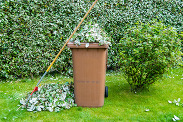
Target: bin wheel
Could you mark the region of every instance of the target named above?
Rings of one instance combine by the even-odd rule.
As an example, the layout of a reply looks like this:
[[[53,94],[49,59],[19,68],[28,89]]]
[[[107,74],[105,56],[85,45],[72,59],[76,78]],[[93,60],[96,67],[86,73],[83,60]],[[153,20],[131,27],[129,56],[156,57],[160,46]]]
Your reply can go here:
[[[105,97],[108,97],[108,88],[109,87],[105,86]]]

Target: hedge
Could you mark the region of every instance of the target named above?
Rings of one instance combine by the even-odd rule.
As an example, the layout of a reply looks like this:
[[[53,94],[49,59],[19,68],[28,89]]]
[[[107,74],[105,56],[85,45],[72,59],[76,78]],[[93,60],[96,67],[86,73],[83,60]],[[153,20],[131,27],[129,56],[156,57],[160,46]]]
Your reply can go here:
[[[94,0],[90,1],[86,0],[53,0],[55,1],[47,0],[2,0],[0,4],[0,60],[1,64],[0,69],[0,79],[9,79],[21,77],[33,77],[39,75],[45,71],[67,39],[91,5]],[[179,34],[183,29],[183,6],[182,8],[183,2],[180,0],[135,0],[109,0],[99,0],[97,4],[86,19],[84,23],[90,20],[97,22],[112,38],[112,47],[109,48],[108,69],[118,69],[118,64],[119,48],[118,42],[124,35],[125,30],[130,27],[133,27],[135,22],[142,22],[144,23],[152,21],[156,19],[163,22],[166,26],[170,25],[176,28]],[[72,65],[71,52],[67,47],[55,63],[51,69],[51,72],[61,73],[67,75],[72,75]]]

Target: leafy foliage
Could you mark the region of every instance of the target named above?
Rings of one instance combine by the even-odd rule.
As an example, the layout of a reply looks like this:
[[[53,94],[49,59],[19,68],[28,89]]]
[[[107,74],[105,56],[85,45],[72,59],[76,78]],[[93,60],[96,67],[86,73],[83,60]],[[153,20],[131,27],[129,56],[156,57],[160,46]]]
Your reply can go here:
[[[181,56],[180,45],[181,45],[180,40],[175,29],[171,27],[167,27],[163,24],[160,22],[153,22],[155,23],[142,24],[144,23],[138,24],[132,28],[127,29],[126,33],[125,31],[125,35],[120,41],[121,51],[120,55],[121,55],[120,59],[123,72],[124,71],[127,82],[130,84],[132,91],[136,91],[139,89],[143,89],[144,87],[148,87],[151,84],[158,80],[164,74],[168,67],[172,66],[176,66],[176,64],[178,64],[181,59],[180,54]]]
[[[44,110],[45,111],[47,110],[51,112],[53,111],[58,112],[61,110],[65,109],[69,109],[74,106],[76,106],[76,104],[74,104],[74,87],[73,83],[69,83],[67,82],[63,84],[56,83],[58,84],[51,83],[53,84],[46,84],[38,88],[38,91],[37,91],[33,93],[26,106],[26,99],[21,98],[20,103],[25,106],[22,107],[25,108],[29,111],[40,111]],[[29,93],[28,95],[30,95]]]
[[[2,0],[0,3],[0,59],[1,64],[0,69],[0,79],[23,77],[31,76],[32,77],[44,72],[49,65],[73,30],[89,8],[94,0],[90,1],[86,0],[56,0],[52,1],[44,0]],[[113,69],[118,68],[119,55],[120,51],[120,45],[118,45],[119,40],[123,37],[127,28],[133,27],[136,21],[143,22],[143,23],[152,21],[154,19],[161,20],[166,25],[171,25],[176,28],[179,34],[183,30],[182,21],[183,17],[182,2],[181,0],[170,0],[166,1],[156,0],[112,0],[108,1],[104,0],[99,0],[84,22],[85,23],[91,20],[96,23],[108,33],[112,38],[112,45],[110,48],[108,57],[108,67]],[[72,68],[71,53],[69,50],[65,50],[57,60],[51,69],[51,72],[55,72],[67,74],[72,74]],[[85,25],[83,24],[81,28]]]
[[[0,48],[1,52],[0,59],[2,63],[0,70],[0,78],[13,78],[38,75],[46,70],[50,63],[56,55],[79,19],[80,18],[71,18],[67,15],[73,14],[74,10],[78,14],[82,16],[80,12],[76,11],[75,10],[76,3],[74,2],[70,4],[69,1],[63,2],[58,1],[51,2],[53,1],[42,0],[38,1],[34,0],[20,1],[13,0],[11,1],[7,1],[1,2],[1,28],[0,32],[1,36],[1,44]],[[57,60],[51,70],[51,72],[59,72],[61,73],[65,71],[65,73],[70,74],[72,70],[67,67],[71,67],[71,62],[70,57],[71,53],[67,50],[65,50],[65,54],[62,54]]]
[[[98,1],[100,5],[96,7],[96,13],[94,14],[98,15],[98,19],[97,22],[101,24],[100,25],[104,27],[105,31],[110,35],[111,35],[113,39],[111,43],[112,43],[112,47],[109,51],[109,56],[108,63],[111,65],[107,66],[113,68],[118,68],[119,55],[120,51],[120,45],[118,45],[119,41],[125,34],[126,29],[130,27],[133,27],[137,21],[144,23],[151,22],[156,19],[157,21],[161,21],[162,22],[166,25],[170,25],[176,28],[179,34],[180,33],[181,33],[183,29],[182,20],[183,22],[183,1],[181,0],[112,0],[108,1],[100,0]],[[183,52],[183,47],[182,50]]]
[[[89,22],[82,28],[81,28],[79,33],[75,33],[71,41],[72,41],[76,44],[80,45],[80,42],[95,42],[100,44],[98,45],[110,44],[110,40],[109,37],[107,37],[106,33],[100,28],[98,24],[95,24],[91,22]]]

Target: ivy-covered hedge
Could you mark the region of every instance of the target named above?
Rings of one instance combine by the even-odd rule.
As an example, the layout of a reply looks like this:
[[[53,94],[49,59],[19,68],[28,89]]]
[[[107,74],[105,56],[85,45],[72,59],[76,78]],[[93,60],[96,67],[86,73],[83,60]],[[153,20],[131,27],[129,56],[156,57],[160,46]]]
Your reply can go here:
[[[47,0],[2,0],[0,3],[0,60],[1,63],[0,68],[0,79],[13,78],[29,76],[36,76],[45,71],[67,39],[91,5],[94,0],[90,1],[86,0],[53,0],[55,1]],[[112,46],[109,51],[108,68],[114,69],[118,67],[118,56],[120,48],[118,44],[119,40],[123,37],[126,29],[133,26],[137,21],[145,23],[155,19],[160,20],[166,24],[177,28],[179,34],[183,29],[183,2],[180,0],[170,0],[168,1],[162,0],[112,0],[108,1],[104,0],[99,0],[97,4],[86,19],[84,23],[90,20],[97,22],[113,39],[112,42]],[[50,70],[53,72],[57,72],[67,74],[72,74],[71,52],[66,48]]]
[[[179,34],[182,30],[183,32],[183,1],[179,0],[121,0],[103,1],[99,0],[101,8],[96,8],[99,16],[98,22],[102,24],[106,31],[112,36],[114,40],[112,44],[113,45],[109,56],[113,56],[109,58],[110,66],[113,68],[118,67],[119,55],[120,51],[119,50],[120,48],[118,43],[120,39],[124,36],[125,31],[129,28],[133,27],[136,23],[140,22],[145,23],[152,22],[155,20],[163,22],[166,26],[170,25],[176,28]]]

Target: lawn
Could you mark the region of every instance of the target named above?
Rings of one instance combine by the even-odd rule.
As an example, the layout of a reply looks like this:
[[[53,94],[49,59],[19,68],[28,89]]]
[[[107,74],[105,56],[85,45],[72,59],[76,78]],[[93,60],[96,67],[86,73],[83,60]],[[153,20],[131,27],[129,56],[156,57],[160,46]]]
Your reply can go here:
[[[68,110],[64,110],[58,113],[45,111],[39,112],[29,112],[25,109],[16,111],[18,107],[20,99],[24,97],[28,93],[26,92],[31,92],[36,85],[39,79],[32,79],[34,80],[26,79],[22,79],[15,81],[11,82],[0,82],[0,121],[46,121],[60,121],[64,120],[87,121],[107,121],[105,120],[114,121],[172,121],[173,116],[175,115],[180,118],[180,121],[183,121],[183,106],[177,106],[173,104],[168,103],[168,100],[172,101],[175,99],[181,98],[181,103],[183,103],[183,68],[177,68],[170,73],[162,80],[160,80],[151,86],[149,90],[144,90],[141,92],[134,93],[130,92],[130,87],[122,75],[122,73],[107,72],[106,77],[106,85],[109,89],[109,97],[105,98],[105,102],[103,107],[96,108],[92,108],[74,107]],[[44,78],[42,84],[47,83],[56,83],[58,82],[63,83],[67,81],[71,82],[74,79],[58,75],[53,77],[51,75]]]

